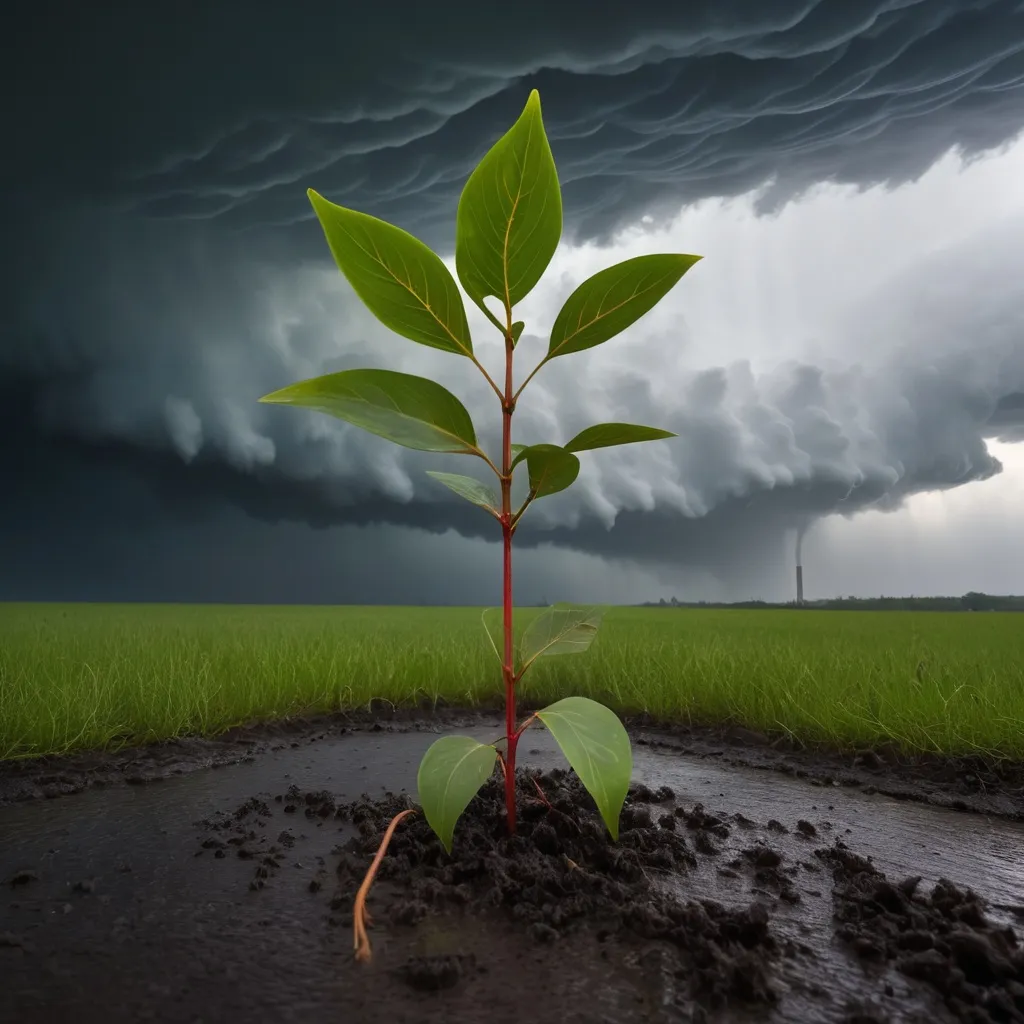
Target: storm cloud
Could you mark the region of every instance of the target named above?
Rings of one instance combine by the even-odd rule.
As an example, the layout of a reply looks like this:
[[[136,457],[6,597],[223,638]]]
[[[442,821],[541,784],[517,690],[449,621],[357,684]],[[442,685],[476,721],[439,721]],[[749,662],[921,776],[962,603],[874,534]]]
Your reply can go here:
[[[161,592],[129,552],[181,527],[207,542],[207,579],[174,594],[234,594],[213,551],[268,546],[311,570],[318,558],[289,529],[380,524],[485,539],[494,523],[437,487],[422,471],[446,462],[396,448],[324,417],[256,405],[257,396],[300,378],[351,366],[384,366],[437,377],[467,402],[486,446],[497,448],[494,401],[471,364],[389,335],[360,305],[332,265],[304,189],[401,224],[450,257],[457,197],[472,167],[538,87],[564,193],[567,243],[575,247],[531,297],[523,360],[543,352],[543,331],[574,284],[618,255],[679,248],[707,255],[654,314],[604,349],[554,362],[534,382],[516,418],[523,441],[563,441],[592,422],[616,418],[674,429],[679,441],[604,452],[586,459],[577,487],[535,506],[516,539],[649,566],[674,563],[726,578],[776,564],[779,542],[801,524],[831,514],[898,507],[909,495],[987,480],[1001,470],[985,442],[1024,436],[1024,219],[989,226],[870,286],[851,320],[810,352],[802,343],[767,357],[741,346],[708,359],[689,304],[714,290],[715,254],[666,234],[683,207],[698,211],[742,195],[756,218],[775,218],[821,185],[892,189],[918,179],[951,150],[968,162],[1017,138],[1024,127],[1024,8],[1014,1],[737,2],[693,4],[518,4],[514,20],[485,5],[369,5],[355,22],[335,4],[257,13],[237,4],[210,3],[185,16],[180,6],[69,7],[57,24],[28,9],[5,40],[7,158],[0,170],[5,270],[0,287],[0,471],[5,482],[0,524],[23,542],[0,574],[0,596],[50,592],[60,574],[96,581],[119,559],[117,595]],[[485,364],[499,352],[482,319],[470,317]]]

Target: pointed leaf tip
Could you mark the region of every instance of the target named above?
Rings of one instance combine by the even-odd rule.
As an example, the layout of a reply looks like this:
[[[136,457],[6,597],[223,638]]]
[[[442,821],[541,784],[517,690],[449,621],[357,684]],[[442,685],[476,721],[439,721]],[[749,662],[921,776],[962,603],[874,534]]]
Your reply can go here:
[[[621,810],[628,792],[632,771],[632,753],[628,734],[618,716],[608,708],[588,698],[570,697],[558,701],[536,714],[551,732],[566,758],[593,799],[613,839],[618,840]]]
[[[557,316],[551,332],[548,359],[593,347],[610,339],[626,329],[654,307],[701,257],[681,254],[654,254],[635,257],[600,271],[582,283],[568,298]]]
[[[356,368],[296,383],[260,398],[261,402],[302,407],[329,414],[400,445],[417,450],[478,455],[475,431],[469,414],[458,398],[441,385],[429,379],[396,371]]]
[[[465,736],[447,736],[437,740],[427,750],[420,764],[417,779],[419,798],[427,821],[444,846],[447,852],[451,853],[455,825],[473,798],[493,772],[497,754],[496,748]]]
[[[540,280],[556,249],[562,233],[562,200],[555,164],[543,123],[537,89],[532,91],[519,118],[484,156],[467,181],[459,201],[456,228],[456,272],[466,292],[492,322],[502,326],[484,304],[485,297],[494,296],[510,309],[523,299]]]
[[[462,297],[454,278],[439,256],[422,241],[400,228],[378,218],[334,204],[309,188],[307,193],[339,269],[374,316],[397,334],[426,346],[468,356],[474,353]]]
[[[603,423],[586,428],[564,446],[566,451],[575,452],[600,448],[677,437],[675,433],[666,430],[640,425],[621,423]]]

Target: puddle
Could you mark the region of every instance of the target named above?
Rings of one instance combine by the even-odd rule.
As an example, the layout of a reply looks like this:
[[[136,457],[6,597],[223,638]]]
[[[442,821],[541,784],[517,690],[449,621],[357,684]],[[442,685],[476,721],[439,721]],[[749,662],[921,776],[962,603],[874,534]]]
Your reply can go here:
[[[285,811],[272,799],[293,784],[301,790],[328,790],[340,802],[405,790],[414,792],[418,760],[437,734],[366,732],[263,753],[249,761],[144,785],[91,789],[62,799],[0,806],[0,879],[19,878],[0,893],[0,990],[11,996],[0,1019],[24,1022],[81,1018],[82,1009],[102,1007],[105,1022],[152,1019],[195,1023],[247,1012],[253,1020],[361,1020],[345,1014],[363,998],[373,1020],[368,986],[412,946],[381,931],[373,968],[352,970],[349,928],[330,926],[329,883],[311,890],[310,882],[333,877],[332,851],[351,834],[351,825]],[[673,883],[683,898],[711,898],[739,906],[758,898],[773,906],[772,928],[813,950],[814,970],[788,963],[782,971],[783,1001],[765,1020],[844,1020],[850,1002],[864,992],[863,969],[835,945],[831,870],[813,855],[839,838],[895,881],[911,875],[923,875],[922,890],[943,877],[979,893],[991,904],[989,917],[1021,931],[1024,921],[1024,824],[834,787],[814,786],[793,777],[689,759],[667,750],[636,746],[633,780],[673,789],[677,805],[698,804],[727,821],[730,831],[716,856],[699,858],[699,867]],[[272,813],[255,826],[266,847],[287,830],[295,840],[264,890],[252,892],[253,862],[232,855],[197,854],[204,833],[195,822],[232,813],[246,798],[262,794]],[[737,866],[734,878],[720,873],[742,850],[763,842],[779,852],[801,899],[791,905]],[[904,1019],[955,1020],[941,1004],[890,971],[891,993],[878,1019]],[[521,765],[546,769],[565,764],[548,733],[530,730],[520,745]],[[477,1020],[448,997],[433,996],[409,1020]],[[608,995],[606,1020],[676,1020],[649,1006],[632,1018]],[[502,730],[498,720],[461,730],[486,741]],[[815,827],[811,838],[797,830],[801,819]],[[485,1019],[504,1019],[500,1007]]]

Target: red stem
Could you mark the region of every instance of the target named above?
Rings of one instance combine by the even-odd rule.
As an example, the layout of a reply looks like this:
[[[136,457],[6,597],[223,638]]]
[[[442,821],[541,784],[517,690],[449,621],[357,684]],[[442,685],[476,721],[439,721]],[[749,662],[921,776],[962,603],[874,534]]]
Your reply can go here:
[[[503,676],[506,700],[506,727],[505,788],[507,820],[509,835],[515,835],[516,819],[515,790],[515,761],[518,738],[515,722],[515,679],[513,647],[511,550],[512,544],[511,473],[511,420],[514,409],[512,374],[513,352],[511,333],[511,317],[506,332],[505,392],[502,407],[502,474],[501,479],[503,550],[503,614],[504,636]]]

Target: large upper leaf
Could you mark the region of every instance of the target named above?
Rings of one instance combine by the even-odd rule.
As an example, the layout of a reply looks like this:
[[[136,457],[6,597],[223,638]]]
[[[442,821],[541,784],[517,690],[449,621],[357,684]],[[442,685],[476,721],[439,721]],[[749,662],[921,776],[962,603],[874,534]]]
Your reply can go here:
[[[541,656],[583,652],[587,649],[595,637],[603,615],[601,609],[576,607],[560,604],[547,609],[530,623],[523,634],[520,646],[521,661],[525,665]]]
[[[603,423],[584,429],[564,446],[566,451],[575,452],[652,440],[670,438],[678,435],[662,429],[639,425],[620,423]]]
[[[427,822],[438,836],[447,851],[451,852],[455,824],[470,802],[493,772],[497,753],[496,748],[464,736],[447,736],[437,740],[427,750],[419,766],[417,781],[420,802]]]
[[[371,312],[390,329],[412,341],[443,350],[466,355],[472,355],[472,344],[462,296],[453,277],[438,255],[418,239],[401,229],[380,219],[333,204],[310,188],[308,194],[339,268]]]
[[[618,840],[619,816],[628,791],[632,770],[632,757],[629,737],[619,718],[608,708],[588,698],[574,696],[565,698],[538,712],[537,716],[550,731],[569,762],[592,797],[613,839]]]
[[[530,490],[534,497],[542,497],[566,489],[576,480],[580,469],[580,463],[578,457],[559,446],[548,443],[521,447],[515,454],[512,463],[513,468],[523,461],[527,462]]]
[[[419,450],[452,453],[476,453],[476,435],[468,412],[459,400],[441,385],[426,378],[394,371],[375,369],[355,369],[330,374],[297,383],[262,397],[259,402],[305,407],[332,415],[403,446]]]
[[[492,489],[474,478],[462,475],[435,471],[427,471],[427,475],[439,481],[451,490],[475,504],[488,510],[496,513],[498,509],[499,499]]]
[[[567,299],[553,325],[549,344],[548,359],[590,348],[606,341],[623,331],[657,304],[689,268],[703,257],[675,254],[655,254],[636,257],[604,269],[583,282]]]
[[[456,231],[456,270],[466,292],[492,322],[497,322],[482,300],[492,295],[511,308],[529,293],[545,271],[557,247],[562,231],[562,203],[556,169],[543,124],[539,96],[533,89],[520,117],[506,134],[490,149],[467,181],[458,204]]]

